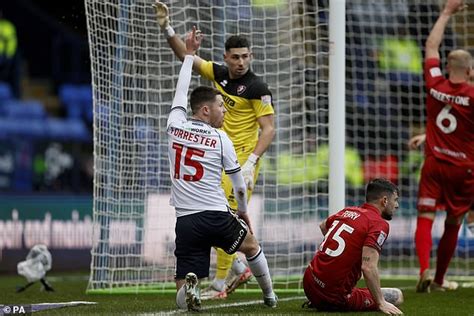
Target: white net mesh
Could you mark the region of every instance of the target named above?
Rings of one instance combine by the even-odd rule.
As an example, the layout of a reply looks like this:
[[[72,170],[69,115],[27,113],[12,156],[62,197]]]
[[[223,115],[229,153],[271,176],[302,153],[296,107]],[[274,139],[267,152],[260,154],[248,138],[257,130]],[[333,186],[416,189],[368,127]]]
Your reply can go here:
[[[165,126],[180,65],[157,26],[151,1],[100,1],[86,0],[92,62],[94,93],[95,162],[94,219],[98,241],[93,250],[90,289],[140,285],[161,281],[172,281],[174,273],[174,213],[167,203],[170,186],[167,158]],[[301,1],[293,1],[289,4],[282,1],[266,6],[259,6],[246,1],[174,1],[169,4],[172,24],[178,34],[184,34],[195,23],[206,36],[200,55],[204,58],[221,62],[226,38],[231,34],[238,33],[249,37],[255,58],[252,67],[269,85],[275,101],[277,135],[273,145],[266,155],[266,163],[251,203],[255,223],[273,273],[285,277],[300,273],[312,254],[315,239],[321,239],[316,229],[316,215],[321,212],[327,214],[327,203],[318,204],[318,185],[323,184],[323,193],[327,182],[324,177],[305,178],[305,172],[313,167],[302,165],[303,171],[287,165],[281,172],[275,169],[277,153],[285,151],[295,155],[302,161],[305,154],[315,150],[318,140],[325,140],[327,116],[327,41],[326,28],[316,27],[318,14],[315,6],[310,6]],[[299,171],[296,184],[285,174]],[[312,148],[304,145],[306,139]],[[195,75],[192,87],[197,84]]]
[[[157,285],[162,288],[174,277],[174,211],[168,204],[170,184],[168,167],[165,126],[180,66],[157,26],[151,0],[85,0],[90,44],[94,98],[94,148],[95,166],[94,201],[95,245],[93,249],[89,289],[107,289],[131,286],[138,291],[142,286]],[[277,135],[268,151],[250,207],[257,235],[263,246],[277,287],[300,287],[302,273],[322,238],[317,225],[320,219],[327,216],[328,128],[328,1],[196,0],[166,2],[170,9],[172,25],[177,34],[183,34],[196,24],[206,36],[199,54],[205,59],[222,62],[225,38],[236,33],[249,37],[254,55],[252,69],[268,83],[274,98]],[[364,177],[385,176],[397,182],[401,188],[403,202],[382,258],[384,272],[399,274],[415,271],[416,261],[413,242],[417,172],[421,160],[419,152],[408,153],[405,145],[410,135],[424,127],[423,83],[420,75],[421,47],[439,11],[438,1],[374,1],[356,0],[347,3],[347,71],[346,94],[347,125],[346,174],[348,204],[363,202]],[[446,37],[444,51],[455,44],[468,48],[474,42],[468,31],[473,25],[471,12],[466,12],[457,17]],[[454,259],[452,273],[469,274],[469,235],[463,230],[462,246]],[[191,89],[199,84],[211,84],[194,74]]]
[[[383,252],[382,263],[386,274],[410,274],[417,275],[417,262],[413,239],[416,226],[416,200],[420,170],[423,159],[423,150],[409,151],[407,146],[408,138],[424,131],[425,121],[425,92],[422,71],[423,49],[426,39],[438,16],[443,1],[432,0],[426,1],[413,0],[409,1],[348,1],[346,14],[347,18],[347,71],[346,95],[347,99],[347,145],[357,149],[363,162],[365,179],[382,175],[397,183],[401,190],[401,206],[397,216],[392,220],[390,236]],[[470,50],[474,42],[473,33],[469,32],[474,22],[472,8],[455,16],[447,28],[440,50],[443,66],[449,51],[456,47]],[[448,272],[455,275],[470,275],[472,268],[468,259],[474,254],[474,242],[473,237],[464,226],[461,230],[457,251]],[[435,222],[433,233],[434,245],[431,258],[435,258],[437,243],[444,229],[444,221],[439,217]],[[356,201],[363,197],[355,194]],[[432,260],[431,268],[436,265]]]

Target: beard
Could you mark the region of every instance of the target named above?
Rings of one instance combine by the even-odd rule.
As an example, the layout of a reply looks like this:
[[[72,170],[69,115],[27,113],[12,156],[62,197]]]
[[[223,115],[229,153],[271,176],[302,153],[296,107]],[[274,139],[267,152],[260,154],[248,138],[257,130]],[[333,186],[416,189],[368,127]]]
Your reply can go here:
[[[388,213],[382,212],[382,214],[381,215],[383,219],[390,221],[392,219],[393,215]]]

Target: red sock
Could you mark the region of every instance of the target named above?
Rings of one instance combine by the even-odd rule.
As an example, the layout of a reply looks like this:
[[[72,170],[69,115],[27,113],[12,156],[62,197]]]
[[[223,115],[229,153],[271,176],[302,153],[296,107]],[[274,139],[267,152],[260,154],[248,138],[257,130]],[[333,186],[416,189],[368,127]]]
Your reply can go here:
[[[461,225],[449,224],[445,224],[444,232],[441,238],[438,246],[437,255],[437,260],[436,271],[434,281],[439,284],[443,284],[444,276],[446,272],[457,245],[458,235],[459,230]]]
[[[420,268],[420,275],[427,269],[429,268],[430,261],[430,257],[432,245],[432,240],[431,231],[433,223],[433,220],[423,217],[417,217],[417,226],[415,234],[415,244],[419,262]]]

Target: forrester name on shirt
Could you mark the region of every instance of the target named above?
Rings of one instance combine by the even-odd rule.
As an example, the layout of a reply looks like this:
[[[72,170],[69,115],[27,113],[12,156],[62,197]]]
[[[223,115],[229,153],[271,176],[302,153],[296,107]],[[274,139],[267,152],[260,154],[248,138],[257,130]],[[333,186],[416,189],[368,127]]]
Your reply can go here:
[[[170,133],[174,136],[181,139],[193,142],[199,144],[207,146],[207,147],[216,148],[216,145],[217,141],[208,137],[198,134],[193,133],[185,130],[173,127],[170,128]]]
[[[442,102],[448,103],[452,103],[464,106],[469,106],[469,97],[465,96],[455,96],[440,92],[432,88],[430,90],[430,95],[434,97],[436,99]]]

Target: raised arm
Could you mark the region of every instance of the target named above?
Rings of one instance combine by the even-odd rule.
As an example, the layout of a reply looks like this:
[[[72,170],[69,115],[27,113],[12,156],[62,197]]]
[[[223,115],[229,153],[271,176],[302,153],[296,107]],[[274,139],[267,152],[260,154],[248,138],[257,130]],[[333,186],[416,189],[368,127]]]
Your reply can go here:
[[[414,150],[421,146],[425,141],[426,139],[426,134],[420,134],[412,137],[408,142],[408,146],[410,150]]]
[[[362,252],[362,265],[361,269],[364,276],[365,281],[376,303],[381,311],[386,314],[393,315],[398,315],[402,313],[397,307],[390,303],[386,301],[383,295],[380,284],[380,280],[378,270],[379,254],[377,250],[371,247],[364,246]]]
[[[451,16],[459,11],[463,10],[466,6],[463,0],[447,0],[447,1],[444,7],[430,33],[426,41],[425,46],[425,59],[432,58],[439,58],[439,48],[448,22]]]
[[[157,0],[153,6],[155,9],[158,23],[167,40],[169,45],[177,57],[182,61],[184,60],[186,53],[186,46],[184,41],[177,35],[176,35],[174,30],[170,24],[169,14],[169,10],[167,6],[163,3]],[[193,68],[195,71],[199,71],[200,67],[204,60],[198,56],[194,56]]]
[[[173,101],[170,114],[168,120],[168,126],[174,121],[180,120],[186,118],[187,101],[187,97],[191,79],[193,62],[195,53],[199,49],[202,38],[199,31],[194,26],[192,30],[187,36],[185,47],[185,57],[179,75],[174,98]],[[176,111],[176,109],[182,109],[182,111]]]

